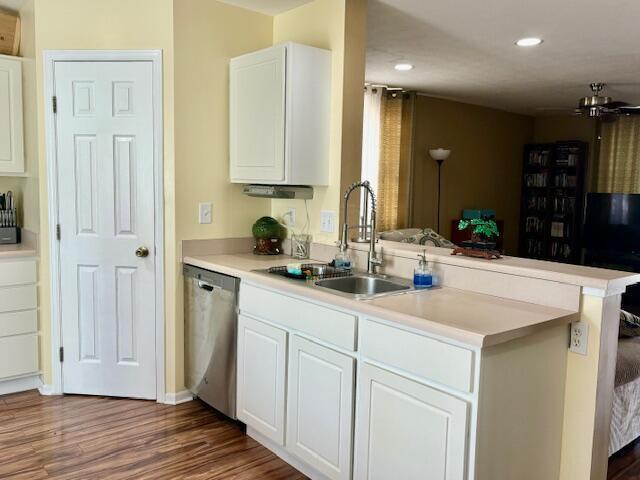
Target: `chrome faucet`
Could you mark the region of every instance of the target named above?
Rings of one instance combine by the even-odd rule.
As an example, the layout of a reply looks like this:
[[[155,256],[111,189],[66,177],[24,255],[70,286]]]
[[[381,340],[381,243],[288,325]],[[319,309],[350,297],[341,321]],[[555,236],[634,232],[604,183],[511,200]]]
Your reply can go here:
[[[378,257],[375,250],[376,236],[376,197],[368,181],[359,181],[352,184],[346,191],[344,195],[345,202],[344,205],[344,222],[342,228],[341,240],[339,244],[340,251],[344,252],[348,247],[348,233],[349,229],[348,220],[348,203],[351,193],[358,188],[364,188],[371,198],[371,207],[370,226],[360,225],[359,228],[370,227],[370,246],[369,250],[367,272],[375,275],[377,266],[383,266],[383,261],[382,256]]]

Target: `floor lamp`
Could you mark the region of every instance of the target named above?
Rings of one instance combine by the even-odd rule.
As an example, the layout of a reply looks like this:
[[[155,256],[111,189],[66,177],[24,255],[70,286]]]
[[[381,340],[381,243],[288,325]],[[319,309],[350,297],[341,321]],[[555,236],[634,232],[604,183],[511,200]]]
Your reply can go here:
[[[437,231],[440,235],[440,216],[441,194],[441,168],[444,161],[450,156],[451,150],[447,149],[439,148],[434,149],[430,149],[429,152],[431,158],[435,160],[438,166],[438,179],[437,202]]]

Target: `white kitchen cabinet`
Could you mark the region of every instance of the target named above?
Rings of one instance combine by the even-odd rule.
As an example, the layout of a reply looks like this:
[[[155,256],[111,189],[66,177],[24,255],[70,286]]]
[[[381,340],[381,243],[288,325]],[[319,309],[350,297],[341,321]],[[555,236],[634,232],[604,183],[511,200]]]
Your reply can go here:
[[[230,180],[234,183],[281,184],[294,185],[328,185],[330,111],[331,51],[290,42],[233,58],[230,63]]]
[[[23,124],[22,85],[22,67],[21,60],[0,56],[0,175],[23,174],[25,170],[24,165]]]
[[[384,480],[395,478],[405,480],[462,480],[465,476],[466,454],[469,405],[466,401],[364,362],[359,371],[359,398],[356,410],[356,432],[355,479]]]
[[[288,379],[287,438],[287,449],[303,461],[331,479],[344,480],[351,479],[353,402],[354,392],[354,358],[293,334],[290,338],[290,355]]]
[[[238,326],[237,395],[237,418],[280,446],[284,445],[285,386],[286,372],[287,332],[268,324],[240,314]]]
[[[39,346],[37,312],[36,260],[32,258],[19,258],[21,259],[0,260],[0,269],[2,276],[0,280],[0,395],[34,388],[40,385],[38,350]]]

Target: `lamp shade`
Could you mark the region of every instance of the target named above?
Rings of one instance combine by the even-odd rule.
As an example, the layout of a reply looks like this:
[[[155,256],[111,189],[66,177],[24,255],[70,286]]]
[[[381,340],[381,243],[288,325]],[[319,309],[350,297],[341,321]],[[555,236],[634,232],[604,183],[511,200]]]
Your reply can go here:
[[[435,160],[444,160],[448,158],[450,156],[451,150],[447,149],[439,148],[435,148],[437,149],[430,149],[429,152],[430,156]]]

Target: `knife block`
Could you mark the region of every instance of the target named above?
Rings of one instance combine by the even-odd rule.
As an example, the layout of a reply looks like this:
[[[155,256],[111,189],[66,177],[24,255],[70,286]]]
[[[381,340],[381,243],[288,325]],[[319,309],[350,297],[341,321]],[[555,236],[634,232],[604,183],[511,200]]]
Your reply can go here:
[[[19,227],[0,227],[0,244],[17,244],[21,242],[21,232]]]

